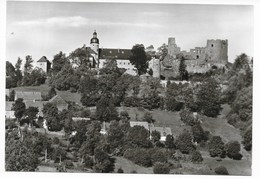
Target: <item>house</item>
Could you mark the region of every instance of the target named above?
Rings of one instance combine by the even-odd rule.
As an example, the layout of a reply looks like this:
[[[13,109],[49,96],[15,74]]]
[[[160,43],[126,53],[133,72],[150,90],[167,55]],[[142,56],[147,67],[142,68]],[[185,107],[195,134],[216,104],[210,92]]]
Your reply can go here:
[[[15,94],[15,100],[19,99],[17,98],[22,98],[24,102],[27,101],[41,101],[42,99],[41,92],[28,92],[20,91],[16,91]]]
[[[6,101],[5,108],[5,118],[8,119],[15,119],[14,110],[13,112],[12,107],[14,103],[15,102],[12,102]]]
[[[48,72],[51,66],[51,62],[44,56],[40,58],[36,63],[36,67],[40,68],[41,69],[46,73]]]
[[[147,123],[149,122],[137,121],[130,121],[130,127],[139,126],[141,126],[145,128],[146,130],[150,131],[151,124]]]
[[[49,102],[55,104],[59,111],[61,111],[65,109],[67,110],[68,108],[68,103],[58,95],[55,96],[49,100]]]
[[[130,49],[118,49],[102,48],[101,50],[100,48],[99,66],[99,68],[103,68],[105,65],[107,60],[109,59],[116,60],[118,69],[119,68],[122,68],[126,70],[125,73],[127,73],[131,75],[136,75],[137,73],[137,71],[134,65],[131,64],[129,58],[132,53]]]
[[[48,104],[48,101],[26,101],[24,102],[26,106],[26,108],[33,107],[37,107],[39,111],[38,116],[43,117],[43,111],[42,113],[43,107],[47,102]]]
[[[161,137],[160,140],[161,141],[166,141],[166,136],[168,135],[172,135],[171,128],[167,127],[150,127],[150,133],[151,135],[152,131],[156,131],[160,132]]]
[[[75,121],[83,121],[81,120],[87,121],[92,120],[88,117],[89,118],[77,117],[72,117],[72,120]]]

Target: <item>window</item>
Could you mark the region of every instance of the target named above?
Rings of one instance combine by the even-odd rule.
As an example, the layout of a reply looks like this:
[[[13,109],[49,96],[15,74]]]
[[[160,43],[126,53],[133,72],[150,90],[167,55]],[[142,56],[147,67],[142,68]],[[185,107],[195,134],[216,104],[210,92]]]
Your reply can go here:
[[[211,47],[213,47],[213,44],[211,44]]]
[[[199,59],[199,55],[197,55],[196,58]]]

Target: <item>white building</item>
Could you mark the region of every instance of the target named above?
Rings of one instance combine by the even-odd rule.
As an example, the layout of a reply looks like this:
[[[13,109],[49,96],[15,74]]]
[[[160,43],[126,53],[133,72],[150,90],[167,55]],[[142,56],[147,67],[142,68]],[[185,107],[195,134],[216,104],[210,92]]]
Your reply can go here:
[[[135,67],[130,62],[129,58],[131,54],[131,49],[121,49],[103,48],[99,48],[99,38],[98,40],[96,30],[93,34],[93,36],[90,41],[90,49],[93,50],[94,53],[91,54],[95,60],[96,66],[98,69],[103,68],[105,65],[107,60],[116,60],[118,68],[124,68],[128,74],[133,75],[137,75],[137,71]]]
[[[51,66],[51,64],[49,60],[44,56],[40,58],[36,63],[36,67],[40,68],[41,69],[46,73],[48,72]]]

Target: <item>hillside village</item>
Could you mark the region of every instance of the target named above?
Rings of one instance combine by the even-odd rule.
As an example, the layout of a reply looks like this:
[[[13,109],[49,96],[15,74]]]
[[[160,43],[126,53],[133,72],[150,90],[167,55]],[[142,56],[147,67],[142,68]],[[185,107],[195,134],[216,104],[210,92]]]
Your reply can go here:
[[[207,40],[206,47],[196,47],[188,52],[181,50],[172,36],[168,40],[168,45],[164,44],[156,50],[152,45],[146,48],[141,44],[134,45],[132,49],[123,49],[101,48],[99,39],[95,30],[88,46],[84,45],[76,49],[67,56],[62,52],[57,53],[51,61],[44,56],[37,61],[35,67],[32,66],[33,58],[26,55],[23,70],[21,70],[22,59],[18,58],[16,65],[6,62],[6,100],[5,104],[6,148],[6,171],[40,171],[126,173],[197,174],[251,175],[252,119],[252,81],[253,59],[245,54],[239,54],[233,63],[228,62],[228,40]],[[23,150],[21,155],[18,149]]]

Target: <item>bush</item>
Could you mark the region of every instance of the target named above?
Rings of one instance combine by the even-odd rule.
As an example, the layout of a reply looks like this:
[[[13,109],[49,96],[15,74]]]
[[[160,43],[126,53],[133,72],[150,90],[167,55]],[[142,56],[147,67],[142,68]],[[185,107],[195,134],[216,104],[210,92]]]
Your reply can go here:
[[[139,98],[134,96],[129,96],[131,97],[125,97],[123,104],[124,102],[124,106],[129,107],[139,107],[140,105],[140,99]]]
[[[189,154],[192,150],[194,150],[195,147],[192,142],[192,137],[190,133],[188,132],[190,131],[185,130],[177,137],[176,142],[176,148],[180,150],[181,152],[185,154]]]
[[[197,119],[194,117],[192,112],[191,112],[186,109],[185,109],[181,111],[180,114],[181,120],[186,124],[192,126],[196,124],[200,124],[199,123],[198,119]]]
[[[224,150],[225,148],[224,143],[221,138],[220,136],[213,136],[209,142],[208,146],[210,155],[212,157],[218,157],[225,158],[225,150]]]
[[[215,173],[219,175],[229,175],[228,170],[225,168],[227,167],[221,166],[215,168]]]
[[[198,151],[194,151],[192,152],[191,161],[194,163],[201,163],[203,160],[201,153]]]
[[[90,156],[86,156],[85,158],[84,156],[84,161],[85,167],[90,168],[94,167],[93,166],[93,160]]]
[[[250,130],[247,130],[243,136],[243,141],[244,147],[247,151],[251,151],[252,147],[252,129],[248,129]]]
[[[150,155],[148,151],[147,153],[147,149],[143,149],[137,148],[135,149],[127,149],[124,154],[124,157],[130,160],[136,164],[143,166],[148,167],[152,166],[151,156]]]
[[[74,166],[71,160],[65,160],[64,163],[65,167],[69,169],[72,169]]]
[[[150,151],[152,151],[151,155],[151,159],[152,163],[160,162],[163,163],[167,162],[167,155],[162,150],[158,149],[154,150],[156,151],[152,150]]]
[[[168,165],[168,164],[158,162],[158,163],[155,164],[153,170],[154,174],[169,174],[170,170],[169,166]]]
[[[239,160],[243,157],[242,156],[239,152],[240,152],[240,143],[237,141],[231,141],[229,142],[225,145],[226,151],[227,156],[232,159]]]
[[[117,173],[124,173],[124,170],[120,167],[117,171]]]

